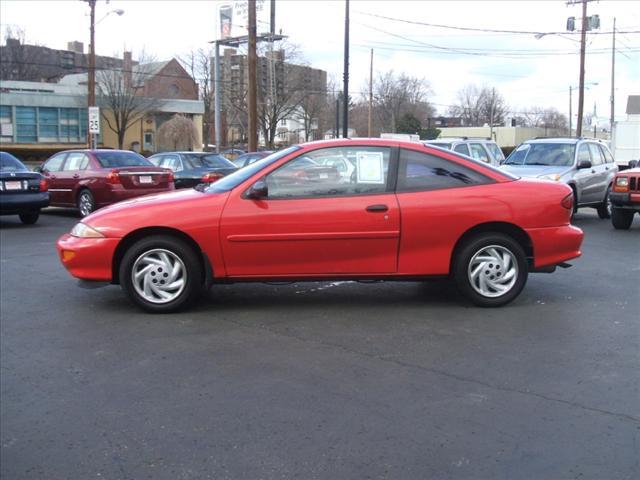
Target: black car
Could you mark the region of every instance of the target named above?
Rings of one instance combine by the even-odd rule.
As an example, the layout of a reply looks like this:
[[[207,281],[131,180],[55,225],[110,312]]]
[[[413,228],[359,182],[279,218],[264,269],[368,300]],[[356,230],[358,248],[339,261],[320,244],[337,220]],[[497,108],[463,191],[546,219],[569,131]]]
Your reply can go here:
[[[210,183],[215,181],[224,176],[237,170],[237,167],[230,161],[221,155],[213,153],[203,152],[167,152],[153,155],[147,159],[157,166],[171,169],[174,173],[174,178],[175,188],[190,188],[202,183]]]
[[[272,151],[261,151],[257,152],[252,152],[243,154],[232,160],[232,161],[236,167],[241,168],[265,157],[274,152]]]
[[[0,215],[18,215],[24,224],[33,224],[38,220],[40,209],[49,206],[49,195],[47,182],[40,173],[30,171],[25,165],[12,155],[6,152],[0,152]]]

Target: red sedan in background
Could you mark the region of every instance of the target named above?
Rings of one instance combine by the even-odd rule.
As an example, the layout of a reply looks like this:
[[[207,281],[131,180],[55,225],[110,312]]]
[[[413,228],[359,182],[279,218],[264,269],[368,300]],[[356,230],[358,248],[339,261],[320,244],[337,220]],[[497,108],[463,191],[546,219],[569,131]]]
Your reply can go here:
[[[148,194],[170,191],[174,189],[173,173],[167,169],[156,167],[143,156],[132,151],[118,150],[70,150],[55,154],[38,169],[48,181],[50,196],[50,206],[67,207],[77,207],[82,217],[88,215],[96,209],[123,200]]]
[[[453,277],[462,293],[475,304],[488,307],[504,305],[520,295],[530,272],[550,272],[581,254],[582,231],[570,224],[573,202],[571,189],[564,184],[535,180],[525,180],[459,155],[413,142],[375,139],[349,139],[308,143],[279,151],[206,186],[119,203],[90,215],[57,241],[61,261],[73,276],[84,280],[119,284],[133,301],[148,312],[168,312],[188,306],[203,287],[218,282],[345,279],[414,280],[430,277]],[[351,158],[356,170],[349,178],[316,169],[324,158]],[[290,171],[302,171],[307,165],[314,175],[300,175],[291,183]]]

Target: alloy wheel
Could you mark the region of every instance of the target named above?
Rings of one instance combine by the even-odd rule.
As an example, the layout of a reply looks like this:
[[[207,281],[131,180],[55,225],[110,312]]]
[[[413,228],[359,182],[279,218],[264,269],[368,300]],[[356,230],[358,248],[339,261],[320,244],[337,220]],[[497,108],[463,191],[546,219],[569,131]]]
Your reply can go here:
[[[519,272],[517,258],[510,250],[503,246],[497,245],[491,245],[483,248],[474,255],[468,265],[467,273],[469,282],[471,286],[476,292],[484,297],[494,298],[504,295],[510,291],[517,281]]]
[[[136,293],[149,302],[156,304],[166,304],[176,299],[183,291],[187,282],[187,270],[181,258],[173,252],[163,249],[154,249],[142,253],[136,260],[131,271],[131,280]]]

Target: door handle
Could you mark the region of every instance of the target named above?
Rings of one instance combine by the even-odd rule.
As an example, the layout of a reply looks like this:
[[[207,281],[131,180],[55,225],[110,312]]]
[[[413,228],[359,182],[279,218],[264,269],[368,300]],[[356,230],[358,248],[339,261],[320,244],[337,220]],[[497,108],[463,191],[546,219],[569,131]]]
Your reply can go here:
[[[384,212],[388,211],[388,206],[383,204],[377,204],[375,205],[371,205],[366,207],[366,211],[371,212]]]

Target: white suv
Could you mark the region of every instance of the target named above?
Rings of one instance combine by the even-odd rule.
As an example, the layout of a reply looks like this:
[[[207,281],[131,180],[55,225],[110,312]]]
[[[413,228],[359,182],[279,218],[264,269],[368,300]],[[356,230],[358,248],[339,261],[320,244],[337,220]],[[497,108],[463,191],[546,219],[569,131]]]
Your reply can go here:
[[[505,157],[495,141],[488,138],[465,137],[441,137],[437,139],[423,142],[425,145],[434,146],[454,151],[462,154],[481,162],[490,164],[494,166],[499,166]]]

